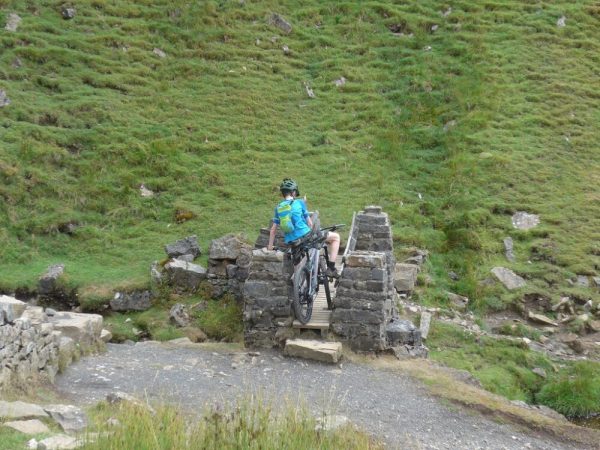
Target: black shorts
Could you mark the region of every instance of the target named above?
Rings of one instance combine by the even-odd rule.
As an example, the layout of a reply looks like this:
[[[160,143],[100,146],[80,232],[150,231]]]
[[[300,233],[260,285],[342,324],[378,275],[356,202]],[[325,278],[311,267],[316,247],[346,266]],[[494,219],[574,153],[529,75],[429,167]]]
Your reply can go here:
[[[296,247],[310,239],[314,238],[317,234],[313,231],[311,231],[299,238],[286,244],[289,247]],[[325,232],[320,232],[320,236],[327,238],[329,232],[327,231]]]

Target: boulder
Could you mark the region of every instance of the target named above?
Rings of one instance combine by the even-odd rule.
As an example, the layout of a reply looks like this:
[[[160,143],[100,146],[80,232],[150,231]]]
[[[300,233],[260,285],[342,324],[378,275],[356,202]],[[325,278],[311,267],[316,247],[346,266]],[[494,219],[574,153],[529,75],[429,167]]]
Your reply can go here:
[[[152,305],[152,293],[146,290],[144,291],[136,291],[128,293],[124,292],[117,292],[110,302],[110,306],[113,311],[144,311],[149,309]]]
[[[521,277],[515,274],[512,270],[502,267],[494,267],[491,272],[507,289],[511,290],[520,288],[525,286],[526,284],[525,280]]]
[[[192,235],[165,246],[165,251],[169,258],[177,258],[184,255],[191,255],[195,258],[201,255],[201,249],[199,245],[197,240],[197,236]]]
[[[170,321],[174,324],[179,327],[187,327],[190,323],[190,318],[185,306],[181,303],[177,303],[170,309],[169,316]]]
[[[513,241],[511,237],[507,237],[503,241],[505,249],[505,255],[508,261],[513,262],[515,261],[515,258],[513,248]]]
[[[298,357],[308,359],[329,363],[337,363],[341,357],[342,348],[342,344],[338,342],[325,342],[314,340],[294,339],[292,340],[287,340],[284,349],[284,354],[288,356]]]
[[[235,261],[240,255],[241,249],[248,246],[237,236],[232,234],[228,234],[220,238],[212,240],[209,249],[209,258],[213,260],[230,260]]]
[[[546,325],[554,326],[555,327],[559,325],[554,321],[548,317],[542,314],[538,314],[531,311],[529,311],[528,314],[528,318],[533,321],[536,322]]]
[[[468,298],[451,292],[447,292],[447,297],[453,306],[457,309],[462,310],[466,309],[467,306],[469,302]]]
[[[37,419],[30,419],[32,420],[15,421],[5,422],[3,425],[18,431],[22,433],[31,435],[43,433],[49,433],[50,431],[48,427],[44,423]]]
[[[345,265],[348,267],[358,267],[379,268],[383,268],[386,260],[384,254],[378,252],[358,251],[354,251],[345,257]]]
[[[63,19],[68,20],[74,19],[76,12],[75,8],[63,7],[61,11],[61,16],[62,14]]]
[[[33,326],[38,326],[47,321],[47,317],[43,307],[33,306],[27,305],[21,317],[26,318],[30,321]]]
[[[424,311],[421,314],[420,323],[420,327],[421,335],[422,339],[427,339],[431,321],[432,317],[431,313]]]
[[[65,432],[70,433],[75,433],[83,430],[87,427],[88,421],[87,417],[81,408],[71,405],[48,405],[43,407],[45,411],[51,416],[54,421],[58,423]]]
[[[70,436],[61,434],[49,437],[38,442],[37,449],[40,450],[65,450],[74,449],[80,446],[80,443],[77,438]]]
[[[514,228],[523,230],[527,230],[536,227],[540,222],[539,216],[534,214],[530,214],[522,211],[517,211],[512,217],[512,223]]]
[[[5,90],[0,89],[0,107],[4,107],[10,105],[11,103],[10,99],[9,99]]]
[[[0,400],[0,419],[18,419],[41,418],[47,418],[48,415],[41,406],[20,401],[10,402]]]
[[[281,30],[286,34],[288,34],[292,32],[292,26],[284,17],[279,14],[275,13],[273,13],[269,19],[269,23],[274,26],[275,26]]]
[[[164,266],[165,271],[171,284],[176,287],[187,290],[193,290],[197,289],[201,281],[205,280],[207,277],[207,272],[205,268],[199,265],[175,259],[171,261]]]
[[[49,319],[54,325],[55,330],[60,331],[63,336],[72,338],[77,343],[81,345],[94,345],[99,342],[101,333],[103,326],[103,320],[102,315],[65,312],[62,312]]]
[[[58,290],[58,281],[60,277],[64,274],[65,265],[63,264],[50,265],[47,270],[40,278],[38,282],[38,293],[42,295],[46,295],[54,293]]]
[[[9,15],[8,13],[7,21],[5,26],[5,30],[12,32],[16,32],[18,27],[22,20],[20,16],[14,13],[10,13]]]
[[[21,317],[25,310],[27,305],[23,302],[13,297],[8,296],[4,295],[0,295],[0,308],[4,313],[4,319],[8,322],[12,322],[17,319]]]
[[[414,288],[419,270],[419,266],[414,264],[397,263],[395,264],[394,279],[394,286],[397,292],[409,292],[414,290]]]
[[[578,275],[576,281],[576,285],[578,286],[585,287],[589,287],[590,285],[588,277],[584,275]]]
[[[167,56],[165,52],[162,49],[158,48],[154,48],[153,50],[153,54],[154,54],[160,58],[164,58]]]
[[[111,340],[113,335],[112,334],[109,330],[103,329],[102,329],[101,333],[100,338],[103,342],[107,343]]]

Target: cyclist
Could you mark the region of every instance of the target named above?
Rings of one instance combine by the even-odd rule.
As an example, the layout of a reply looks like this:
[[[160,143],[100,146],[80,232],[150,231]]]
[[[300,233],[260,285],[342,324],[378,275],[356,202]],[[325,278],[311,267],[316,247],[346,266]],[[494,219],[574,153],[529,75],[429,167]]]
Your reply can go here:
[[[296,246],[310,237],[313,224],[306,207],[305,200],[296,198],[300,195],[298,184],[293,179],[285,178],[280,185],[280,189],[283,200],[275,207],[272,227],[271,228],[267,250],[273,250],[273,245],[278,227],[280,227],[284,233],[284,240],[286,245],[292,246]],[[339,275],[335,267],[335,262],[340,246],[340,237],[338,233],[332,232],[327,232],[326,241],[328,248],[329,261],[327,261],[327,266],[326,276],[338,279]]]

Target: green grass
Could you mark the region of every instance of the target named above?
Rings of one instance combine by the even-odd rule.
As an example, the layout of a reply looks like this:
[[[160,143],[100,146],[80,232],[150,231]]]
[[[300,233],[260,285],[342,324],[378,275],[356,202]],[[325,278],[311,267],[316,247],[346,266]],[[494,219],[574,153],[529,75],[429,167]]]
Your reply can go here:
[[[456,326],[437,322],[431,328],[427,343],[430,350],[430,357],[451,367],[468,371],[479,380],[485,389],[508,398],[534,403],[544,404],[569,417],[585,416],[600,413],[600,364],[596,362],[569,362],[558,365],[543,354],[531,351],[522,343],[506,340],[493,339],[483,336],[477,337]],[[531,371],[535,368],[544,369],[547,374],[546,380]]]
[[[243,336],[242,307],[236,300],[226,295],[223,299],[208,301],[206,309],[198,314],[196,320],[199,328],[203,330],[210,339],[231,342],[241,341]]]
[[[116,408],[101,404],[96,409],[94,416],[97,423],[104,423],[108,417],[115,417],[121,422],[121,426],[114,428],[100,426],[98,431],[110,431],[107,435],[82,447],[88,450],[109,448],[116,449],[146,448],[172,450],[193,448],[204,449],[324,449],[346,448],[351,449],[379,449],[384,447],[374,441],[366,434],[349,424],[332,432],[320,432],[315,430],[316,421],[303,407],[291,404],[277,408],[268,402],[253,397],[244,400],[240,400],[234,405],[218,405],[212,408],[206,408],[203,416],[199,419],[184,415],[182,411],[174,407],[165,405],[158,407],[155,414],[151,414],[147,409],[126,404]]]
[[[0,288],[9,292],[18,286],[33,286],[48,264],[64,261],[71,281],[79,286],[148,282],[148,263],[163,258],[163,244],[196,233],[205,249],[211,239],[229,232],[245,232],[251,240],[268,221],[283,176],[296,177],[312,208],[321,210],[323,223],[350,222],[351,213],[369,203],[380,203],[391,216],[397,245],[417,245],[432,250],[438,287],[469,296],[474,308],[503,307],[496,292],[479,284],[493,265],[504,264],[501,239],[512,235],[518,260],[511,267],[529,278],[531,288],[559,297],[570,275],[598,273],[600,230],[598,129],[599,97],[593,85],[600,47],[598,10],[587,2],[455,2],[447,19],[440,14],[448,5],[433,1],[399,3],[318,1],[252,2],[126,2],[122,0],[84,0],[77,3],[77,16],[69,22],[61,19],[57,2],[0,1],[0,22],[11,11],[24,18],[16,34],[3,31],[0,37],[0,86],[13,102],[0,115],[0,199]],[[541,214],[542,225],[534,231],[515,231],[510,224],[510,213],[521,209]],[[284,14],[295,28],[288,37],[269,25],[267,18],[273,10]],[[413,37],[392,35],[387,26],[402,22]],[[138,189],[141,182],[159,195],[142,199]],[[182,210],[193,213],[193,219],[176,224],[175,215]],[[61,232],[68,222],[80,225],[71,236]],[[462,276],[456,284],[447,279],[448,269]],[[316,99],[306,97],[304,81],[315,90]],[[339,89],[332,82],[342,75],[349,81]],[[565,14],[568,26],[559,29],[555,20]],[[155,46],[167,52],[166,59],[153,54]],[[281,46],[288,45],[292,55],[284,56]],[[10,66],[17,57],[23,62],[20,68]]]

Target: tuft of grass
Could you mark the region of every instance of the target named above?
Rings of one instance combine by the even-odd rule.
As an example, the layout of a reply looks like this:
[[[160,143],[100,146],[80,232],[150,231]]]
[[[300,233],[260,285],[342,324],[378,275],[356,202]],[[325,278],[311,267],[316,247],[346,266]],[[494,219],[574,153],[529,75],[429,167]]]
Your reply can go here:
[[[229,342],[241,341],[243,332],[242,307],[232,296],[225,295],[221,300],[208,300],[206,309],[198,313],[198,316],[196,321],[198,325],[210,339],[221,340]]]
[[[554,377],[546,384],[542,388],[536,395],[536,399],[539,403],[544,404],[569,417],[585,417],[600,414],[600,364],[596,362],[586,361],[575,362],[567,371]]]
[[[116,428],[99,427],[99,431],[108,431],[93,442],[87,443],[83,448],[88,450],[109,448],[113,449],[150,448],[175,450],[193,448],[241,449],[252,448],[321,449],[339,448],[352,449],[383,449],[382,445],[372,440],[369,436],[350,425],[328,432],[322,432],[315,429],[317,422],[304,408],[293,405],[276,408],[269,403],[253,397],[239,401],[234,405],[218,405],[207,409],[199,420],[185,415],[175,407],[164,405],[157,408],[155,414],[140,406],[124,404],[114,410],[105,405],[97,408],[95,415],[98,422],[103,423],[108,416],[117,418],[122,424]]]

